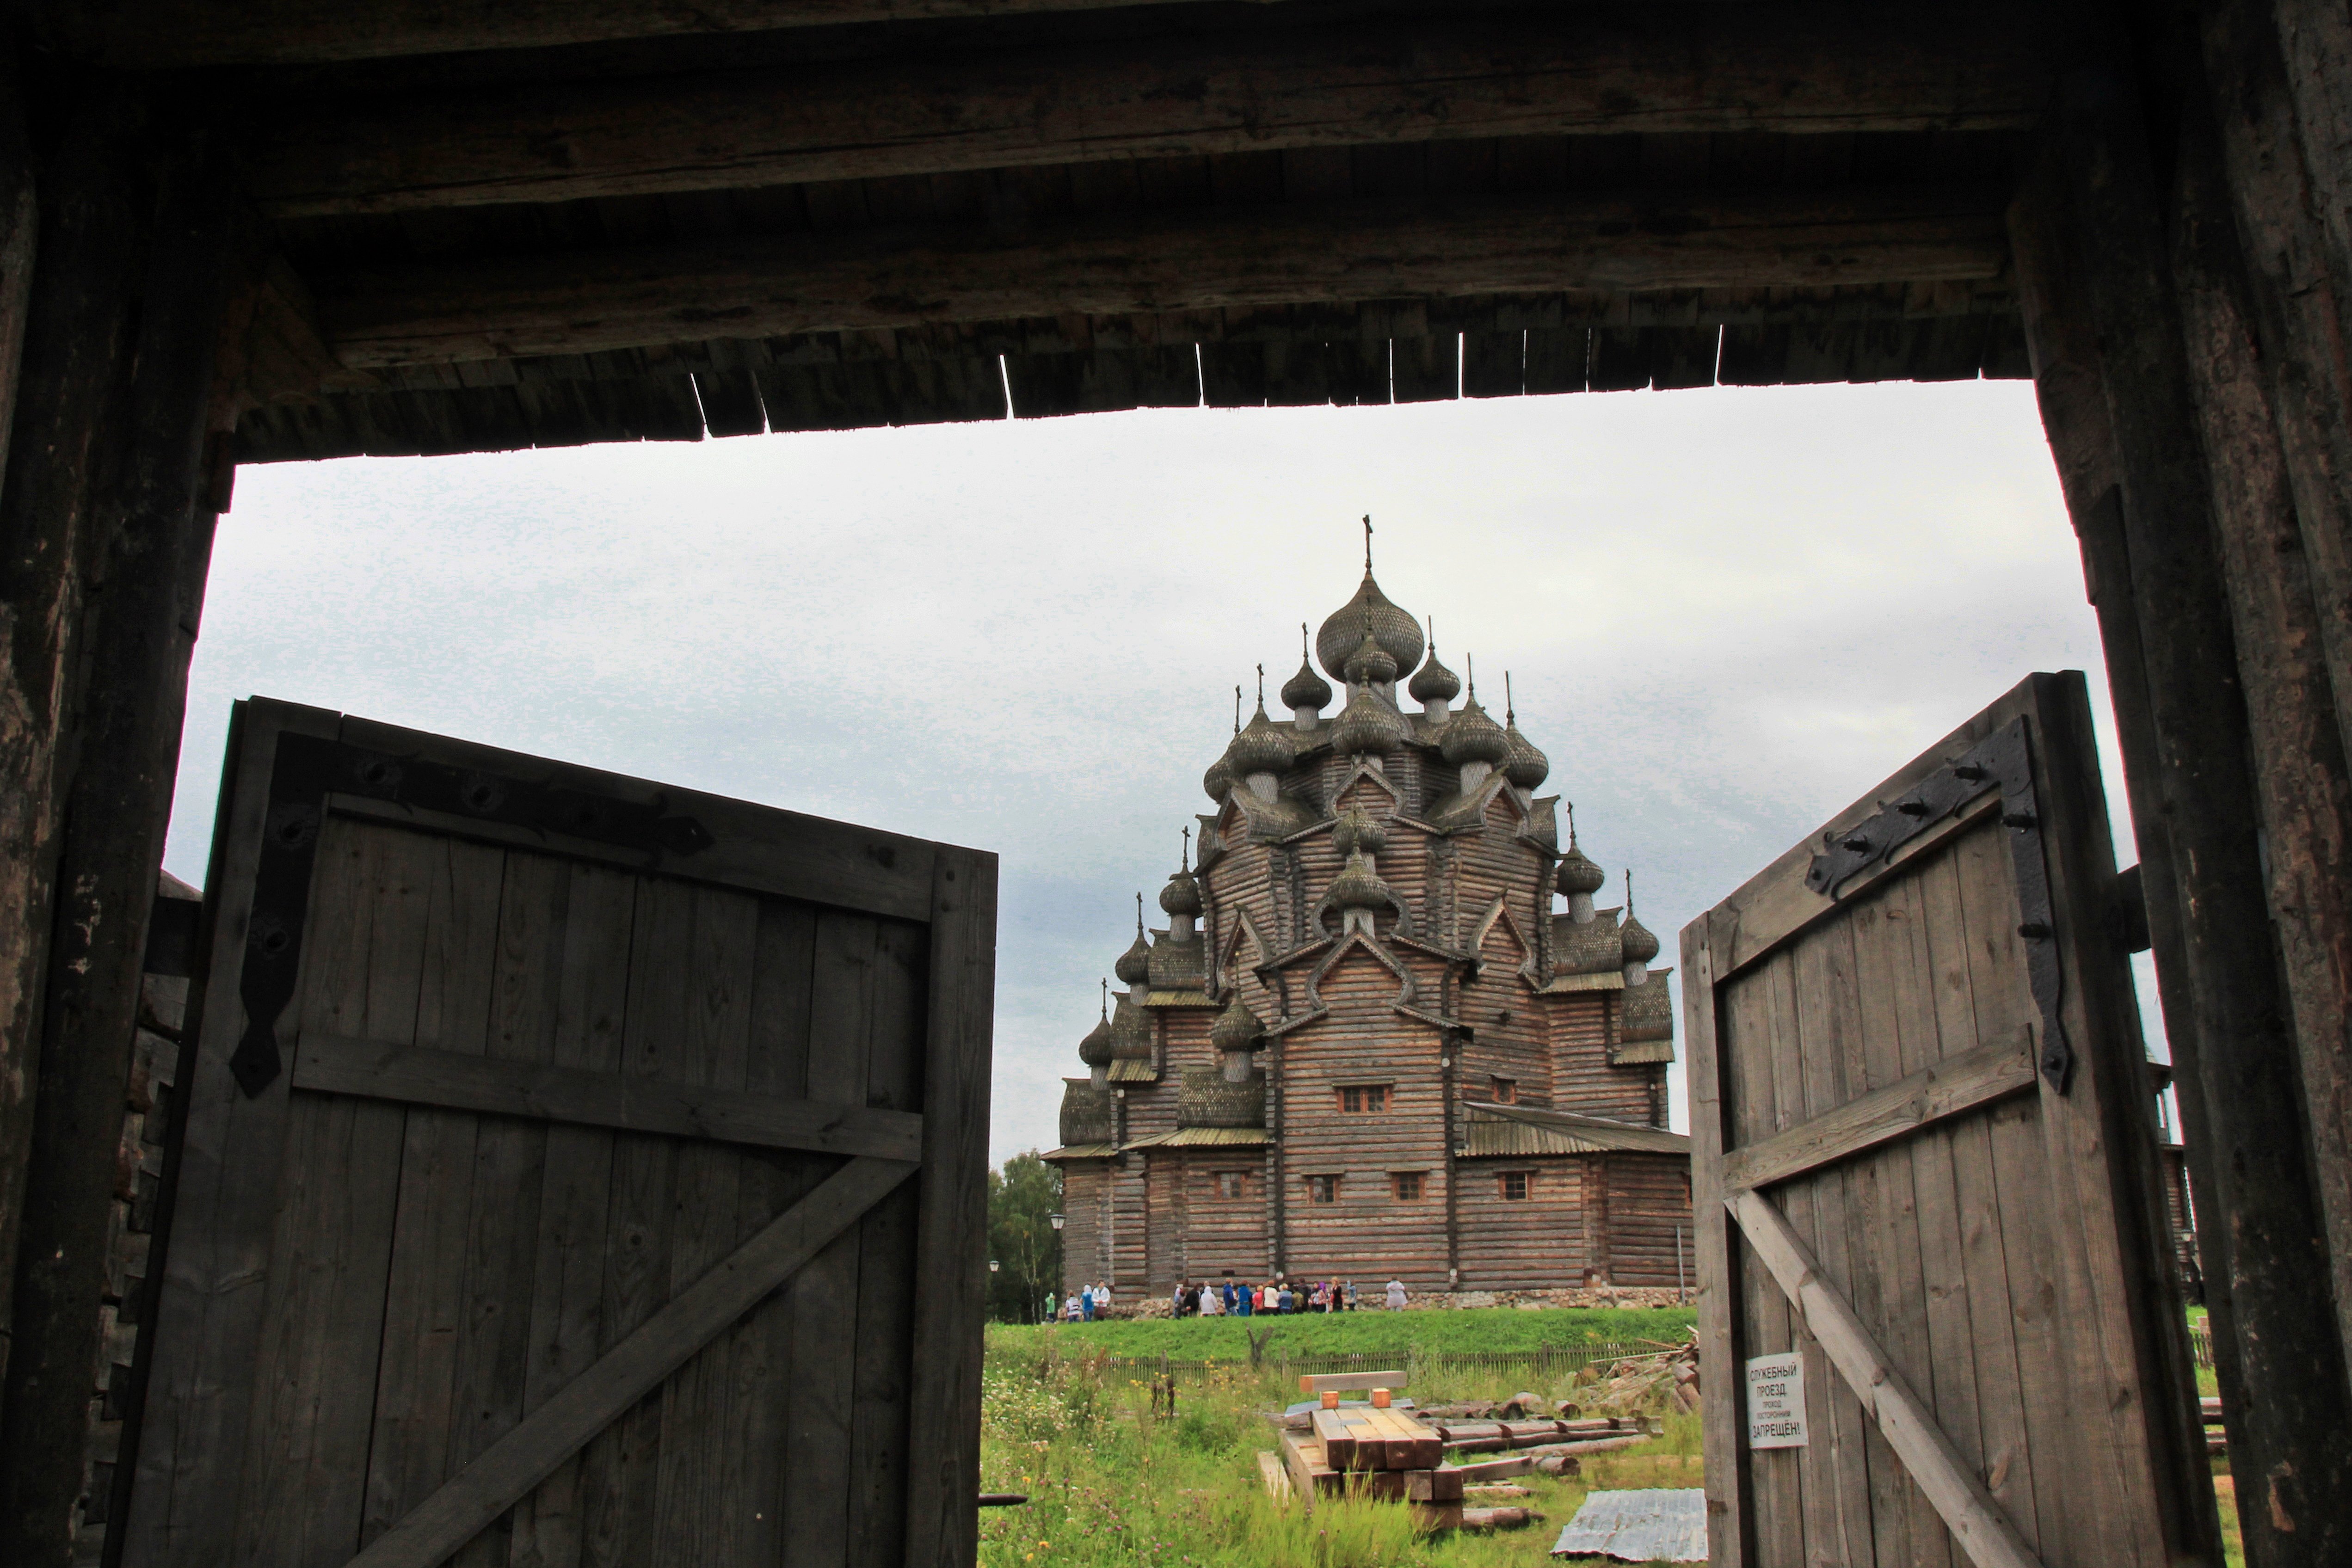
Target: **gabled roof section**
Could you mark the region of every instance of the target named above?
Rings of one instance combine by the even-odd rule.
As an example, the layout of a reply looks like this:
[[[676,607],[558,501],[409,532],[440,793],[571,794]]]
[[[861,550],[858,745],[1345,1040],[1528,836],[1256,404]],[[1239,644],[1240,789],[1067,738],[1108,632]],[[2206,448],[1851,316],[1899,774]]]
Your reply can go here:
[[[1475,789],[1443,798],[1427,810],[1424,817],[1434,831],[1448,835],[1481,829],[1487,825],[1487,810],[1496,799],[1509,789],[1508,781],[1500,771],[1491,773]]]

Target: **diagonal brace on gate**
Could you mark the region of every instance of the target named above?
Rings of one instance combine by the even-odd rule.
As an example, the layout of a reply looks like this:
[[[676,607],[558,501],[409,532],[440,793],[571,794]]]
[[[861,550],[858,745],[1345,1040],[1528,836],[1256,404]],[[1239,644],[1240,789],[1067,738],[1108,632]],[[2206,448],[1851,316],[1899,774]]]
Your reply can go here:
[[[1724,1204],[1803,1321],[1975,1568],[2044,1568],[2041,1561],[1843,1297],[1821,1275],[1814,1256],[1776,1207],[1756,1190],[1727,1195]]]
[[[468,1542],[709,1342],[780,1286],[919,1167],[913,1162],[863,1157],[852,1160],[688,1287],[501,1437],[352,1560],[350,1568],[435,1568]]]

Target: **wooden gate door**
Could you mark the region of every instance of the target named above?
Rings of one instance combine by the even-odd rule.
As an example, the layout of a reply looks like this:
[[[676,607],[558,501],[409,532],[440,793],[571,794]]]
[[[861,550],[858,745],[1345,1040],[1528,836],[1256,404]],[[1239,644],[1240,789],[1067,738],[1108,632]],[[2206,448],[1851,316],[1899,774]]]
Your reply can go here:
[[[168,1240],[122,1560],[128,1568],[425,1568],[433,1563],[966,1568],[974,1559],[988,1061],[993,962],[994,858],[305,709],[255,700],[237,710],[207,886],[203,995],[172,1169]]]
[[[1764,1568],[1965,1563],[2082,1568],[2221,1562],[2183,1319],[2165,1246],[2152,1091],[2126,972],[2125,887],[2116,878],[2082,675],[2035,674],[1685,930],[1707,1479],[1712,1563]],[[1774,1393],[1796,1402],[1787,1418],[1767,1418]],[[1776,1375],[1794,1351],[1802,1376]]]

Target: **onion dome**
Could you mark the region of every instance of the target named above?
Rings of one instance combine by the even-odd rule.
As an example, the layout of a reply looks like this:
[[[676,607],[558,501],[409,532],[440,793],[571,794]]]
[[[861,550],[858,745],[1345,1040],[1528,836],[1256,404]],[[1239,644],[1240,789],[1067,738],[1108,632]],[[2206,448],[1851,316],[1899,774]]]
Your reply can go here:
[[[1559,892],[1565,895],[1591,894],[1600,890],[1605,883],[1606,877],[1601,868],[1580,850],[1571,838],[1570,846],[1558,867],[1555,883]]]
[[[1343,855],[1352,855],[1360,850],[1375,855],[1387,845],[1385,831],[1360,806],[1351,807],[1339,818],[1334,827],[1332,840],[1335,849]]]
[[[1202,781],[1204,791],[1212,800],[1223,804],[1234,781],[1230,767],[1224,757],[1221,756],[1205,772]]]
[[[1133,944],[1117,961],[1113,971],[1122,983],[1130,987],[1147,981],[1149,970],[1150,945],[1142,928],[1141,896],[1139,893],[1137,931]]]
[[[1210,1030],[1209,1042],[1217,1051],[1226,1053],[1256,1050],[1262,1041],[1263,1024],[1236,995],[1230,1004],[1218,1017]]]
[[[1634,915],[1631,874],[1629,870],[1626,873],[1626,896],[1625,917],[1620,927],[1621,953],[1624,964],[1645,966],[1659,954],[1660,946],[1658,939],[1637,921]]]
[[[1439,700],[1450,702],[1460,695],[1462,685],[1460,679],[1438,659],[1433,642],[1427,659],[1412,677],[1408,686],[1409,695],[1414,699],[1424,704]]]
[[[1295,744],[1286,733],[1276,727],[1266,713],[1262,699],[1256,712],[1247,727],[1232,741],[1223,761],[1232,775],[1242,779],[1259,772],[1278,774],[1288,771],[1296,760]]]
[[[1400,670],[1412,669],[1420,664],[1423,648],[1423,632],[1414,617],[1388,600],[1376,583],[1368,562],[1365,575],[1354,597],[1327,619],[1316,635],[1316,653],[1325,671],[1344,677],[1344,664],[1355,652],[1368,631]]]
[[[1473,761],[1494,765],[1503,763],[1509,752],[1508,739],[1502,727],[1495,725],[1473,695],[1461,709],[1451,716],[1440,734],[1439,749],[1447,763],[1458,767]]]
[[[1331,687],[1315,670],[1306,653],[1307,627],[1302,623],[1302,664],[1298,672],[1283,685],[1278,695],[1286,707],[1320,709],[1330,703],[1334,695]]]
[[[1107,1008],[1098,1023],[1079,1042],[1078,1052],[1081,1061],[1090,1069],[1107,1067],[1113,1059],[1112,1031]]]
[[[1391,895],[1387,884],[1381,880],[1361,852],[1349,852],[1345,865],[1330,889],[1330,903],[1342,909],[1373,910],[1388,906]]]
[[[1501,768],[1509,782],[1522,789],[1532,789],[1542,784],[1549,775],[1549,764],[1546,755],[1527,739],[1516,725],[1515,717],[1507,717],[1506,739],[1508,747]]]
[[[1344,669],[1345,677],[1352,684],[1360,685],[1370,683],[1386,684],[1393,681],[1402,666],[1368,630],[1352,653],[1348,657]]]
[[[1621,949],[1623,961],[1629,964],[1647,964],[1658,955],[1661,947],[1658,939],[1633,917],[1629,908],[1627,915],[1620,929]]]
[[[1384,700],[1366,690],[1359,690],[1332,726],[1330,741],[1335,749],[1347,756],[1393,751],[1404,735],[1404,721]]]
[[[1202,913],[1203,903],[1198,882],[1188,869],[1181,869],[1173,874],[1159,896],[1160,907],[1171,915],[1197,916]]]

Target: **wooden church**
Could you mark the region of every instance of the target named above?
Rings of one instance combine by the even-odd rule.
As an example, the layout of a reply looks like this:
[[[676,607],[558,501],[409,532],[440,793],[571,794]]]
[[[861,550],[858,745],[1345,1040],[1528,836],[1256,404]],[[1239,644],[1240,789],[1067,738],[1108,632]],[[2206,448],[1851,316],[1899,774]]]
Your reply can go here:
[[[1558,831],[1558,796],[1538,796],[1550,766],[1509,710],[1499,726],[1438,657],[1415,617],[1388,600],[1373,579],[1369,552],[1360,588],[1326,620],[1280,696],[1286,720],[1259,709],[1207,772],[1197,866],[1180,867],[1159,895],[1168,928],[1137,935],[1115,966],[1120,989],[1078,1047],[1088,1076],[1066,1081],[1061,1120],[1066,1285],[1108,1281],[1120,1302],[1167,1295],[1177,1281],[1347,1278],[1370,1286],[1398,1277],[1417,1293],[1683,1286],[1689,1272],[1688,1140],[1667,1130],[1666,1065],[1675,1058],[1668,970],[1649,968],[1660,944],[1625,908],[1596,908],[1605,872]]]

